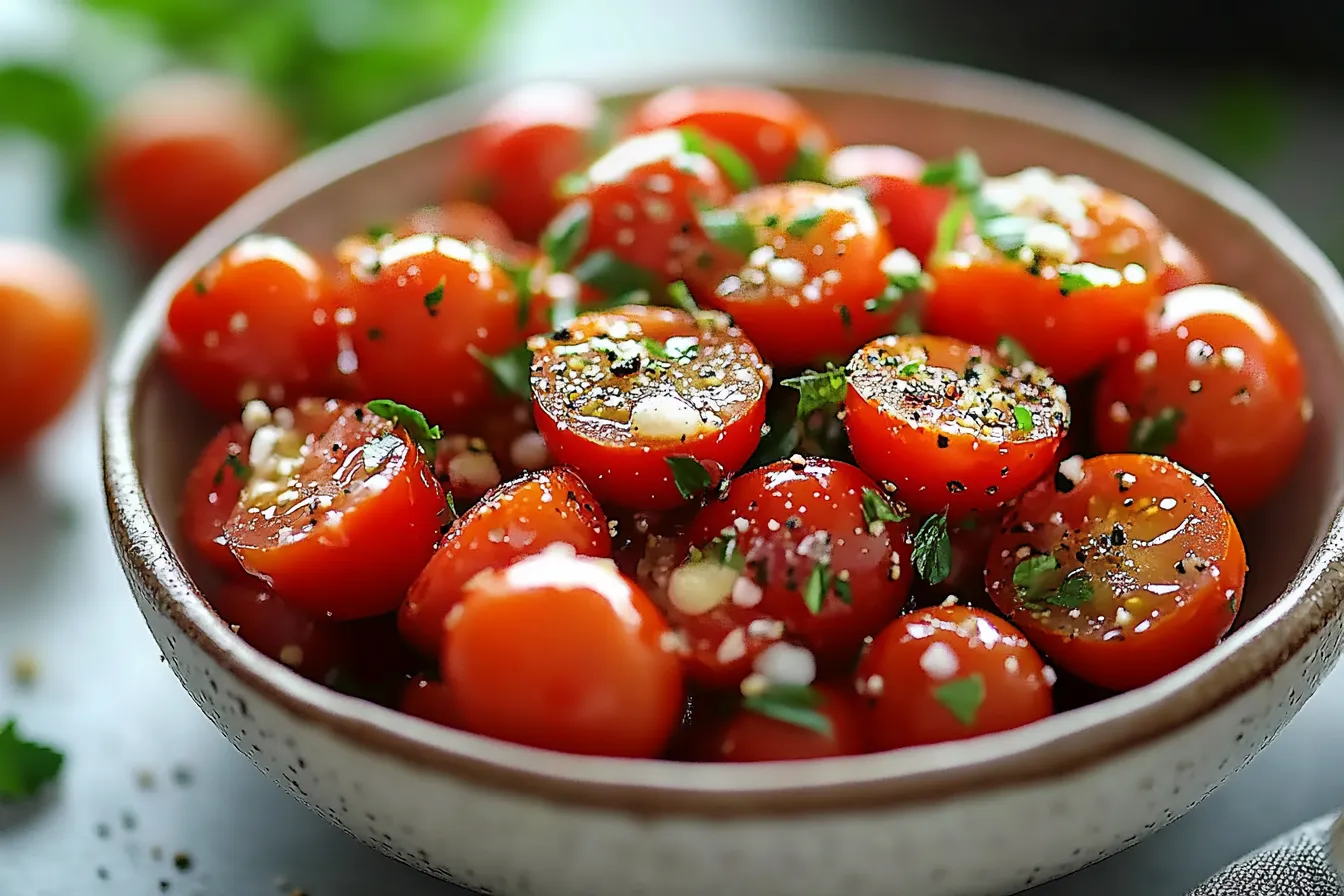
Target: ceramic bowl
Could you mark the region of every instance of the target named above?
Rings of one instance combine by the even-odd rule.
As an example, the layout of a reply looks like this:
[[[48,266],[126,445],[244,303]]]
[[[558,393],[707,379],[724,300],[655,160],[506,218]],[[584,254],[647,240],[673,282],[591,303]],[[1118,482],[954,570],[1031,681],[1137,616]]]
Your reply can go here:
[[[850,57],[791,58],[788,66],[699,69],[592,81],[616,105],[673,82],[754,80],[788,89],[826,121],[843,142],[893,142],[933,157],[974,145],[992,172],[1036,164],[1086,174],[1143,200],[1205,259],[1216,277],[1260,297],[1294,334],[1310,372],[1316,411],[1309,444],[1290,483],[1271,505],[1243,522],[1252,570],[1239,627],[1214,651],[1152,685],[1015,730],[973,740],[846,759],[733,767],[567,756],[516,746],[437,726],[325,689],[255,652],[210,611],[185,564],[175,523],[178,488],[210,425],[173,386],[154,355],[169,298],[201,265],[249,230],[265,229],[323,250],[343,235],[437,198],[464,131],[499,89],[476,89],[406,112],[300,162],[243,199],[170,262],[150,286],[111,364],[104,418],[105,476],[112,532],[137,603],[174,672],[205,714],[272,780],[315,812],[386,854],[459,885],[505,894],[694,896],[745,891],[776,896],[1005,893],[1055,877],[1118,851],[1178,817],[1248,761],[1297,711],[1341,652],[1344,538],[1338,516],[1344,476],[1344,284],[1319,251],[1270,203],[1221,168],[1128,118],[1067,95],[995,76],[934,65]]]

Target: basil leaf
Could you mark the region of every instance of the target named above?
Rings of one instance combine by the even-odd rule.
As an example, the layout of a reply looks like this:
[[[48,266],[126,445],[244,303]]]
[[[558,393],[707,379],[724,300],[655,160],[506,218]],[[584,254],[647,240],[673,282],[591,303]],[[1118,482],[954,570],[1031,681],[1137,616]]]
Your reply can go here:
[[[862,491],[862,510],[866,523],[871,525],[877,522],[900,522],[905,520],[908,514],[897,511],[889,502],[885,495],[878,491],[865,486]]]
[[[826,214],[826,210],[818,207],[807,207],[784,228],[788,234],[796,238],[800,238],[804,236],[823,220]]]
[[[666,458],[666,462],[671,469],[676,487],[683,498],[690,499],[709,488],[713,485],[713,479],[708,471],[699,461],[690,457],[675,456]]]
[[[588,239],[592,213],[590,204],[584,199],[567,205],[550,223],[540,237],[539,246],[549,259],[554,271],[566,271]]]
[[[951,546],[947,527],[948,523],[946,513],[940,513],[930,517],[922,523],[914,538],[912,557],[917,572],[930,584],[937,584],[945,580],[950,573],[951,565]]]
[[[793,182],[800,181],[822,183],[826,183],[826,161],[823,155],[809,148],[800,146],[784,175],[783,182]]]
[[[493,356],[486,354],[474,345],[468,346],[467,352],[491,373],[496,383],[505,394],[515,396],[525,401],[531,401],[531,372],[532,352],[525,344],[521,344],[501,354]]]
[[[813,615],[820,613],[827,593],[829,589],[830,580],[829,567],[827,563],[822,561],[816,561],[805,583],[802,595],[803,603]]]
[[[57,777],[63,765],[64,755],[50,746],[23,738],[18,732],[16,719],[10,717],[0,729],[0,799],[21,799],[33,796],[46,784]]]
[[[376,399],[366,403],[365,407],[369,412],[389,420],[396,426],[403,428],[416,444],[432,459],[436,452],[438,440],[443,437],[439,426],[430,426],[426,418],[420,411],[388,399]]]
[[[674,306],[694,316],[701,311],[683,280],[678,280],[669,285],[667,289],[668,298]]]
[[[1059,569],[1059,563],[1052,554],[1034,554],[1020,560],[1014,568],[1012,579],[1017,594],[1029,602],[1039,602],[1051,589],[1049,583],[1050,573]]]
[[[934,688],[933,695],[961,724],[968,727],[974,725],[980,708],[984,701],[986,694],[983,676],[979,672],[965,677],[951,680]]]
[[[1029,409],[1020,405],[1013,407],[1013,414],[1016,430],[1020,432],[1031,432],[1034,427],[1034,421],[1031,413]]]
[[[1094,591],[1091,574],[1080,568],[1074,570],[1067,575],[1054,593],[1046,595],[1045,601],[1051,604],[1072,609],[1079,608],[1092,600]]]
[[[716,243],[743,255],[749,255],[760,245],[755,228],[742,214],[730,209],[703,209],[697,213],[699,224],[709,238]]]
[[[801,394],[796,412],[799,419],[803,419],[816,410],[843,401],[848,387],[845,370],[828,365],[827,370],[819,372],[809,370],[798,376],[780,381],[780,385],[797,390]]]
[[[708,156],[726,176],[738,193],[756,187],[759,181],[754,166],[727,143],[710,138],[701,131],[694,128],[679,128],[686,151]]]
[[[949,186],[959,194],[967,194],[977,191],[983,183],[985,177],[983,168],[977,154],[969,148],[962,148],[950,159],[936,160],[928,162],[920,179],[921,184],[933,186]]]
[[[1184,413],[1177,407],[1167,406],[1162,408],[1155,415],[1142,417],[1134,421],[1130,432],[1129,449],[1135,453],[1161,456],[1178,438],[1180,425],[1184,418]]]
[[[438,284],[424,296],[423,303],[428,312],[431,317],[437,316],[438,312],[438,306],[443,302],[445,291],[445,284],[442,278]]]
[[[767,420],[761,439],[751,457],[744,466],[745,470],[756,469],[789,457],[798,451],[801,441],[801,433],[797,424],[795,410],[790,401],[783,400],[789,393],[773,391],[767,398]]]
[[[772,719],[806,729],[830,738],[834,738],[834,731],[829,718],[817,710],[825,700],[819,692],[809,686],[773,684],[767,687],[763,692],[744,698],[742,705],[744,709]]]

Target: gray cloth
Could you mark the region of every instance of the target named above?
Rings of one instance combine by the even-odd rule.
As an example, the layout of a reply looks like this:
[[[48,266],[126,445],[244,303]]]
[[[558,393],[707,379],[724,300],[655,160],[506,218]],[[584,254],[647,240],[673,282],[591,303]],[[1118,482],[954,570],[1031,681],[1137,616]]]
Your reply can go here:
[[[1188,896],[1344,896],[1344,884],[1338,871],[1332,840],[1337,815],[1333,814],[1308,823],[1267,844],[1223,869],[1191,892]]]

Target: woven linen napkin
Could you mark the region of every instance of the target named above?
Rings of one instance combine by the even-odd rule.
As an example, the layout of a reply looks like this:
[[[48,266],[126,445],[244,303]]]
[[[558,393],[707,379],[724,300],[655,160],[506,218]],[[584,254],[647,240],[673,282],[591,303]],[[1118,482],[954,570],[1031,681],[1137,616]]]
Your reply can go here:
[[[1335,830],[1339,814],[1332,814],[1308,823],[1268,843],[1221,870],[1191,892],[1188,896],[1344,896],[1344,882],[1337,867],[1338,844],[1344,839],[1344,828]]]

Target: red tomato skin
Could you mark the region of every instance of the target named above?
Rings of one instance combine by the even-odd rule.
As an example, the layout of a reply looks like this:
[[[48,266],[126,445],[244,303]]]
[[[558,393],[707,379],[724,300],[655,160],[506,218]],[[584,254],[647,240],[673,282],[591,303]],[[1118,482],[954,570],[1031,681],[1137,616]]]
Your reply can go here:
[[[206,597],[212,608],[227,623],[235,627],[239,637],[263,654],[295,670],[308,679],[322,683],[340,666],[350,646],[343,627],[329,620],[314,617],[270,593],[264,583],[253,580],[249,582],[232,582],[223,584]]]
[[[611,541],[605,515],[590,491],[572,470],[558,467],[524,475],[493,490],[483,500],[455,520],[407,594],[398,612],[398,627],[404,639],[425,655],[437,655],[442,647],[445,616],[463,600],[464,590],[473,577],[484,570],[505,568],[522,557],[537,553],[554,544],[569,544],[581,556],[610,557]]]
[[[1160,250],[1165,267],[1158,282],[1160,291],[1164,295],[1188,286],[1213,282],[1202,260],[1186,245],[1173,235],[1169,234],[1161,241]]]
[[[722,723],[696,732],[692,735],[698,742],[692,745],[691,754],[700,761],[717,762],[758,762],[803,760],[858,755],[868,752],[865,711],[863,703],[849,683],[823,683],[812,686],[824,701],[816,709],[832,726],[831,736],[740,708]]]
[[[399,700],[398,709],[402,712],[447,727],[460,728],[461,724],[455,700],[451,688],[442,681],[436,681],[422,675],[412,678],[406,685]]]
[[[1310,408],[1303,366],[1291,337],[1269,312],[1232,289],[1216,286],[1200,286],[1168,294],[1161,312],[1153,316],[1147,338],[1139,349],[1108,364],[1099,383],[1093,421],[1098,447],[1108,454],[1128,451],[1135,421],[1173,407],[1181,413],[1174,440],[1161,450],[1173,460],[1206,476],[1224,503],[1235,512],[1253,509],[1273,494],[1294,470],[1307,436]]]
[[[579,170],[591,157],[594,137],[603,113],[595,95],[586,88],[567,83],[540,83],[519,87],[497,100],[483,115],[479,124],[468,136],[461,161],[461,178],[466,189],[498,213],[520,240],[534,241],[561,206],[555,187],[561,177]]]
[[[245,483],[227,459],[237,457],[237,463],[245,468],[249,439],[241,424],[235,423],[222,428],[203,449],[183,486],[181,507],[180,528],[193,552],[218,572],[231,577],[246,578],[247,574],[230,551],[224,539],[224,525],[237,506],[240,493]]]
[[[711,86],[682,86],[668,89],[648,99],[634,111],[628,124],[630,133],[643,133],[665,128],[692,127],[731,147],[752,165],[761,184],[784,181],[801,149],[823,159],[830,151],[834,141],[823,125],[795,99],[778,91],[757,87]]]
[[[956,740],[1019,727],[1052,715],[1052,675],[1022,633],[998,617],[974,608],[953,605],[928,608],[901,616],[880,632],[866,648],[856,671],[861,693],[867,694],[869,735],[873,749],[884,750]],[[983,683],[983,698],[970,725],[959,719],[935,695],[939,686],[977,674]],[[944,645],[942,669],[929,658],[932,644]]]
[[[491,246],[502,249],[510,248],[514,241],[513,233],[501,215],[490,207],[471,201],[459,200],[448,202],[439,206],[427,206],[416,210],[400,222],[394,231],[394,239],[402,239],[419,234],[432,234],[449,237],[464,242],[479,240]]]
[[[876,213],[880,224],[885,228],[894,247],[907,249],[926,263],[935,244],[937,225],[951,200],[950,191],[942,187],[927,186],[920,183],[925,167],[925,159],[895,145],[853,145],[839,148],[830,157],[827,168],[827,181],[838,186],[855,186],[861,189]]]
[[[160,353],[174,378],[206,407],[223,416],[232,416],[251,398],[260,398],[275,407],[311,394],[322,394],[336,371],[337,339],[327,277],[312,256],[282,237],[256,234],[243,238],[181,287],[170,304],[166,326],[160,341]]]
[[[282,514],[275,521],[255,522],[248,506],[240,505],[224,527],[227,544],[246,570],[269,584],[273,593],[308,613],[336,620],[357,619],[389,613],[398,607],[408,588],[433,554],[447,504],[442,488],[411,439],[401,430],[393,431],[401,440],[403,460],[377,494],[365,494],[353,505],[340,507],[334,518],[331,510],[301,536],[281,543],[278,532],[288,514]],[[301,475],[310,477],[322,494],[337,492],[351,474],[351,464],[342,462],[390,427],[370,425],[373,416],[354,408],[340,415],[313,448]]]
[[[684,695],[678,659],[662,646],[669,629],[643,591],[613,570],[587,565],[601,562],[550,553],[525,558],[505,571],[487,573],[473,581],[459,611],[448,620],[442,658],[443,673],[455,696],[466,729],[508,741],[570,753],[649,758],[661,755],[682,718]],[[526,564],[536,570],[520,582],[518,570]],[[547,585],[547,566],[557,572]]]

